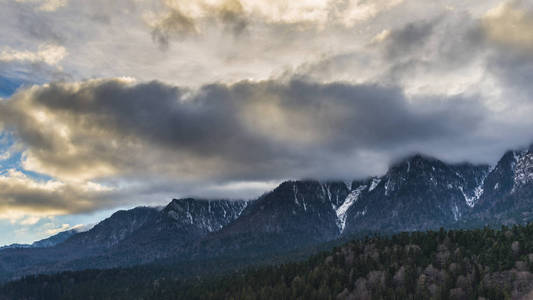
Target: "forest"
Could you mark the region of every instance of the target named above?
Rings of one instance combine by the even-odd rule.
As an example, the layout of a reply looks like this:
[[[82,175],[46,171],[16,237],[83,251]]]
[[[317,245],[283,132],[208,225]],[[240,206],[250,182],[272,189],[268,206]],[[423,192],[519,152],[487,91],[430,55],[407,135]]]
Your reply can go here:
[[[28,276],[5,284],[0,288],[0,299],[244,299],[441,299],[518,299],[527,297],[533,288],[533,224],[522,226],[478,229],[403,233],[387,236],[371,236],[361,239],[357,239],[321,252],[301,261],[249,267],[221,275],[184,277],[177,266],[146,266],[106,270],[91,270],[45,275]],[[208,267],[216,271],[218,263],[214,262]]]

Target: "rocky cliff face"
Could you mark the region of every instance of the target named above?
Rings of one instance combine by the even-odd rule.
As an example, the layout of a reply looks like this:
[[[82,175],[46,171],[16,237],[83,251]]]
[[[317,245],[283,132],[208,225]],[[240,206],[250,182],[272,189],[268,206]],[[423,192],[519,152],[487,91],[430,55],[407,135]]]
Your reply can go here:
[[[458,165],[449,165],[432,158],[416,155],[393,166],[384,176],[372,179],[360,186],[357,192],[357,201],[353,201],[346,213],[346,225],[345,234],[349,234],[363,231],[404,231],[423,230],[448,226],[464,218],[476,204],[476,190],[481,185],[489,170],[489,166],[476,166],[464,164]]]
[[[136,231],[136,233],[125,240],[112,251],[116,253],[134,253],[135,259],[142,261],[150,261],[159,258],[181,254],[186,255],[190,253],[189,248],[210,233],[218,231],[237,219],[243,212],[248,205],[249,201],[233,200],[208,200],[187,198],[185,199],[174,199],[154,218]]]
[[[480,219],[485,223],[492,221],[496,221],[500,223],[524,223],[533,219],[533,147],[520,150],[508,151],[496,165],[484,182],[478,205],[476,206],[474,218]]]
[[[207,253],[222,253],[230,251],[263,251],[268,250],[291,249],[334,239],[339,236],[339,228],[337,224],[337,218],[336,209],[341,206],[349,192],[345,184],[341,182],[335,182],[321,183],[317,181],[289,181],[283,183],[271,192],[264,195],[248,206],[241,217],[218,232],[212,234],[202,243],[200,251]]]

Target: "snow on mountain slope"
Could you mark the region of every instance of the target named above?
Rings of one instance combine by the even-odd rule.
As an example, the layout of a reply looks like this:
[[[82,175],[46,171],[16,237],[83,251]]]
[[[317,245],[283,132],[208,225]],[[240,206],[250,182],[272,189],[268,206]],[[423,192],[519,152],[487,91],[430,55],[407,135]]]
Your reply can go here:
[[[346,223],[346,219],[347,215],[346,214],[349,208],[357,201],[363,190],[367,189],[367,185],[362,185],[353,190],[352,190],[348,196],[346,198],[341,206],[336,209],[337,221],[337,226],[339,227],[339,231],[341,235],[344,230]]]
[[[187,198],[183,199],[174,199],[167,207],[163,209],[162,214],[168,218],[177,226],[191,225],[206,233],[220,230],[223,227],[232,221],[238,218],[248,205],[249,201],[233,200],[206,200],[200,199]]]
[[[522,151],[518,152],[514,152],[515,163],[514,164],[514,179],[513,177],[514,182],[512,190],[512,193],[523,186],[524,186],[533,182],[533,153],[529,151]]]
[[[353,190],[353,198],[348,198],[344,206],[347,211],[339,210],[340,223],[343,232],[348,234],[366,230],[371,231],[386,230],[390,231],[401,230],[421,230],[443,226],[450,225],[463,219],[476,203],[475,199],[482,191],[483,179],[487,176],[488,166],[478,166],[467,164],[447,164],[437,159],[420,155],[415,155],[392,166],[384,176],[370,180],[369,188],[359,191]]]

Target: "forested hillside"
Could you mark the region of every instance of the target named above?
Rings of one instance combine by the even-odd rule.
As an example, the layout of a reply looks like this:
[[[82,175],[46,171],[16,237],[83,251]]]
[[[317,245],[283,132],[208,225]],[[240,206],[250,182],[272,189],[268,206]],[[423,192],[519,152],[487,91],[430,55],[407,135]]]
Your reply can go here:
[[[246,270],[220,277],[200,277],[184,279],[170,268],[160,268],[152,267],[95,271],[67,272],[55,275],[31,276],[2,286],[0,299],[317,299],[476,299],[480,297],[488,299],[519,299],[528,295],[533,289],[533,224],[525,226],[503,227],[499,230],[489,229],[403,233],[388,237],[371,237],[353,241],[314,256],[305,261]]]

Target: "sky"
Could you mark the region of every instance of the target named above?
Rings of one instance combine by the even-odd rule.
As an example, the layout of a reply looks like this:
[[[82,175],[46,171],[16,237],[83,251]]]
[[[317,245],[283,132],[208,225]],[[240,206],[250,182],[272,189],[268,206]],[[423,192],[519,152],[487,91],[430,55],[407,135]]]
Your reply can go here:
[[[143,205],[164,205],[174,198],[189,196],[218,199],[253,199],[287,179],[351,180],[383,174],[391,163],[415,152],[433,156],[448,162],[495,163],[505,151],[533,143],[533,19],[533,5],[530,1],[322,0],[281,1],[277,0],[0,0],[0,244],[27,243],[70,228],[87,227],[110,215],[113,211]]]

